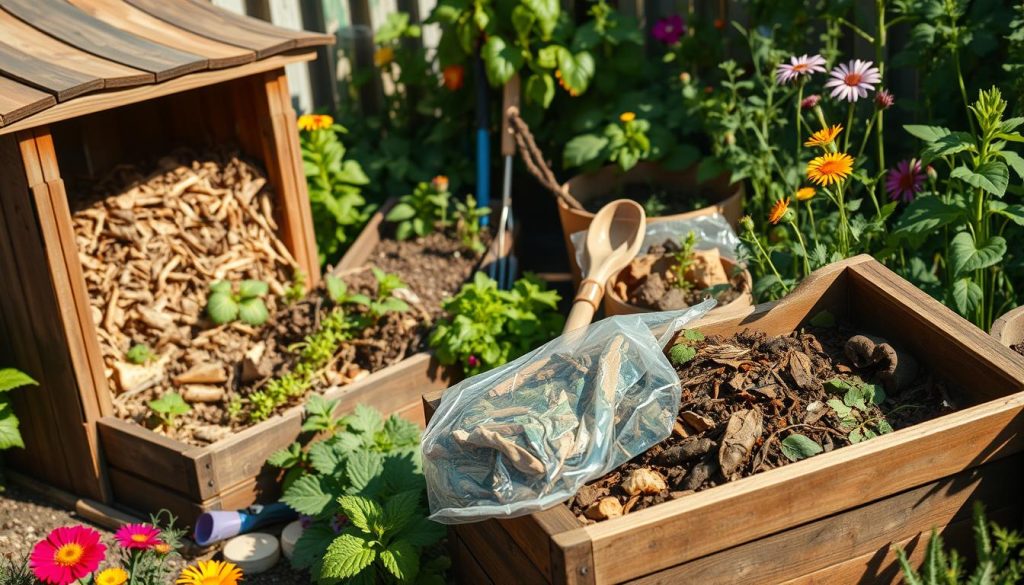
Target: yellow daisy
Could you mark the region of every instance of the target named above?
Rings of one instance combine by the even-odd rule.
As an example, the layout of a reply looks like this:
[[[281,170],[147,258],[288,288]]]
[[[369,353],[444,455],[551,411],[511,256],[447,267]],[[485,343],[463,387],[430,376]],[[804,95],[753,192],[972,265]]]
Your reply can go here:
[[[811,187],[803,187],[797,190],[795,195],[797,200],[802,201],[806,201],[812,199],[816,194],[816,190]]]
[[[328,115],[306,114],[299,116],[297,123],[300,130],[307,131],[312,131],[329,128],[335,123],[332,117]]]
[[[200,561],[194,566],[187,567],[176,581],[176,585],[237,585],[243,576],[241,570],[234,564],[221,561],[211,560],[209,561]]]
[[[128,572],[122,568],[108,568],[97,574],[95,578],[95,585],[123,585],[129,578]]]
[[[847,153],[828,153],[813,159],[808,163],[807,172],[808,179],[821,186],[827,186],[841,181],[848,177],[852,171],[853,159]]]
[[[623,112],[619,117],[620,121],[624,123],[633,122],[636,118],[636,114],[633,112]]]
[[[775,202],[769,214],[769,222],[774,225],[780,222],[788,210],[791,199],[787,197]]]
[[[813,133],[809,139],[803,145],[807,147],[825,147],[832,143],[843,130],[842,126],[837,124],[830,128],[826,127]]]

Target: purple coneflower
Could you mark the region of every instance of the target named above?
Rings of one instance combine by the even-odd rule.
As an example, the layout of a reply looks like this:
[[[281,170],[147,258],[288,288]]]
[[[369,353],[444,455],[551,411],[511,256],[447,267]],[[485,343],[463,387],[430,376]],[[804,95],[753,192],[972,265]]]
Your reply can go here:
[[[881,89],[876,93],[875,100],[875,105],[878,110],[884,110],[888,109],[894,105],[894,97],[892,93],[886,89]]]
[[[657,40],[667,45],[671,45],[677,43],[686,30],[685,23],[680,15],[676,14],[657,21],[652,30],[652,36]]]
[[[812,94],[807,96],[801,101],[800,106],[802,110],[808,110],[812,109],[818,105],[822,97],[818,94]]]
[[[831,78],[826,82],[825,87],[833,87],[831,97],[841,99],[851,102],[855,102],[860,98],[866,97],[868,91],[874,90],[874,84],[879,83],[881,79],[880,71],[869,61],[863,61],[858,59],[845,64],[841,64],[832,70],[830,74]]]
[[[776,75],[777,83],[784,84],[803,75],[808,75],[814,72],[825,72],[824,66],[826,63],[825,59],[819,55],[808,56],[806,54],[799,57],[793,55],[790,59],[790,63],[783,63],[778,65],[776,69]]]
[[[903,160],[887,173],[886,188],[891,200],[902,200],[906,202],[912,201],[918,192],[922,191],[925,178],[920,161],[916,159]]]

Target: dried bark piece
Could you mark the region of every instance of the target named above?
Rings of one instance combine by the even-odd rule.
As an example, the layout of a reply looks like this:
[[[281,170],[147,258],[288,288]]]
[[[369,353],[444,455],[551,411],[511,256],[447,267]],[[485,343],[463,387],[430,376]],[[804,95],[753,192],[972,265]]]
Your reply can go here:
[[[159,383],[164,379],[165,373],[166,360],[162,359],[146,365],[138,365],[125,362],[115,362],[114,367],[114,382],[121,393],[136,393],[147,389]]]
[[[711,418],[692,411],[685,411],[680,414],[684,424],[688,426],[694,433],[698,433],[715,428],[716,424]]]
[[[907,387],[917,375],[918,367],[916,359],[907,352],[898,351],[895,347],[882,338],[864,335],[857,335],[850,338],[844,347],[844,351],[848,358],[859,368],[865,368],[874,366],[879,368],[877,375],[886,391],[895,394]]]
[[[585,516],[590,519],[599,521],[623,515],[623,508],[620,502],[615,497],[605,497],[589,506],[585,512]]]
[[[715,442],[708,438],[691,438],[678,444],[672,446],[658,454],[654,459],[655,463],[668,467],[672,467],[680,465],[688,461],[705,455],[711,451],[715,446]]]
[[[729,283],[729,279],[722,264],[719,250],[715,247],[707,250],[696,250],[693,255],[693,261],[685,275],[686,279],[700,289],[705,289],[715,286]]]
[[[681,491],[687,491],[696,490],[706,482],[719,468],[718,461],[713,453],[709,453],[701,462],[694,466],[686,476],[679,487]]]
[[[227,373],[222,363],[214,362],[212,363],[205,363],[194,366],[187,371],[174,377],[173,380],[176,385],[197,384],[224,384],[227,380]]]
[[[459,445],[489,448],[499,452],[518,470],[528,475],[543,475],[545,471],[543,463],[529,451],[510,440],[486,428],[479,427],[470,432],[460,429],[453,432],[453,438]]]
[[[581,508],[585,509],[602,497],[608,494],[607,488],[600,487],[592,485],[583,485],[577,492],[575,496],[576,504]]]
[[[732,414],[726,426],[718,456],[718,461],[724,476],[731,481],[735,479],[741,466],[745,463],[750,456],[757,438],[761,436],[763,429],[763,420],[760,410],[753,409],[738,411]]]
[[[182,393],[182,397],[186,402],[193,403],[213,403],[223,401],[225,393],[224,389],[220,387],[202,384],[191,384],[184,387]]]
[[[629,495],[634,496],[641,494],[657,494],[667,490],[667,484],[665,480],[658,472],[648,468],[638,468],[632,472],[628,478],[621,485],[622,489]]]
[[[813,369],[813,363],[808,355],[800,351],[795,351],[790,354],[788,366],[788,371],[797,387],[806,391],[813,392],[819,392],[822,388],[822,383],[814,376]]]

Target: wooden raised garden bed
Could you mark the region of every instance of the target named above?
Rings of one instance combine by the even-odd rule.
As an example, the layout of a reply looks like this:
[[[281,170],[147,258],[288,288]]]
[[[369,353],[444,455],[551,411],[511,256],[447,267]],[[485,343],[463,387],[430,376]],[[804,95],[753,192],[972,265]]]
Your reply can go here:
[[[693,326],[706,334],[729,335],[747,329],[778,335],[789,333],[825,310],[856,330],[879,334],[909,351],[930,371],[964,390],[952,397],[958,411],[853,445],[710,488],[599,523],[583,526],[564,503],[528,517],[453,526],[450,532],[457,570],[464,583],[546,582],[555,583],[831,583],[892,582],[899,574],[891,544],[912,548],[912,557],[919,562],[929,531],[936,525],[955,540],[970,533],[970,502],[981,498],[996,517],[1019,519],[1024,439],[1024,364],[1006,348],[869,257],[859,256],[818,270],[785,299],[751,308],[741,315],[708,316]],[[441,395],[425,396],[428,418]]]

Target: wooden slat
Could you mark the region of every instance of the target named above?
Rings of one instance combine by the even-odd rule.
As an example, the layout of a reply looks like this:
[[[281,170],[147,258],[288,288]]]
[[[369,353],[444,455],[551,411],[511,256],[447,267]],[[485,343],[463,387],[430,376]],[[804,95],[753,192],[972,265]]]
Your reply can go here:
[[[213,485],[205,484],[199,487],[205,493],[215,494],[226,491],[236,485],[252,479],[264,471],[267,458],[276,451],[287,446],[298,438],[301,433],[302,416],[303,411],[302,407],[295,407],[282,414],[235,434],[228,438],[201,449],[210,455],[209,461]]]
[[[121,64],[153,74],[156,81],[161,82],[189,73],[205,69],[207,65],[206,59],[190,52],[182,51],[141,38],[93,18],[62,0],[0,0],[0,6],[10,13],[43,32],[87,52]]]
[[[192,460],[184,454],[191,447],[183,443],[153,432],[136,424],[123,421],[114,417],[103,417],[97,424],[105,458],[109,466],[132,472],[146,473],[154,482],[173,490],[194,497],[198,502],[203,499],[196,485],[194,468],[190,468]]]
[[[211,508],[204,508],[204,504],[152,482],[149,477],[141,477],[116,468],[110,468],[109,473],[115,504],[119,507],[127,509],[143,517],[161,510],[168,510],[178,518],[182,525],[191,525],[199,514]],[[219,509],[218,502],[211,502],[212,509]]]
[[[104,88],[112,88],[127,87],[151,83],[155,80],[154,76],[150,73],[122,65],[91,54],[65,43],[34,28],[6,11],[0,10],[0,28],[3,32],[2,42],[39,59],[97,78],[104,80]]]
[[[53,96],[24,85],[16,81],[2,77],[0,77],[0,127],[6,126],[46,109],[56,104],[56,98]]]
[[[553,559],[552,540],[560,533],[581,529],[580,524],[565,506],[557,506],[551,509],[527,516],[498,521],[498,524],[517,544],[534,565],[552,582],[557,581],[553,567],[557,562]]]
[[[514,583],[546,583],[547,579],[518,546],[500,527],[494,519],[485,521],[465,524],[459,526],[457,531],[460,538],[474,558],[485,568],[488,575],[495,583],[507,584]]]
[[[103,79],[66,68],[58,64],[39,59],[3,42],[0,36],[0,71],[3,75],[53,95],[59,101],[64,101],[82,94],[100,89],[105,85]]]
[[[69,0],[71,4],[93,17],[119,29],[169,47],[203,56],[207,61],[209,68],[216,69],[241,65],[256,60],[255,52],[244,48],[230,45],[198,35],[152,16],[120,0]]]
[[[957,521],[971,518],[973,501],[981,501],[993,509],[1019,506],[1019,485],[1024,476],[1024,458],[1019,455],[975,468],[855,509],[804,525],[632,581],[637,585],[650,585],[676,583],[699,583],[709,585],[727,585],[733,583],[779,583],[866,555],[884,555],[890,543],[905,540]],[[874,569],[888,573],[899,568],[891,566],[879,566]]]
[[[259,60],[298,47],[294,38],[256,33],[234,25],[231,19],[224,15],[224,11],[211,15],[197,11],[191,4],[182,1],[170,2],[163,0],[125,0],[131,5],[159,19],[198,35],[253,51]]]
[[[207,19],[215,19],[222,22],[228,27],[249,31],[254,34],[285,39],[291,39],[295,41],[294,48],[303,48],[333,44],[335,38],[331,35],[301,30],[294,30],[274,25],[263,20],[235,13],[203,0],[182,0],[181,4],[188,5],[188,9],[193,10],[196,18]]]
[[[449,542],[453,557],[453,568],[457,582],[461,585],[494,585],[494,583],[486,573],[465,544],[454,532],[449,532]]]
[[[288,64],[311,60],[315,57],[315,52],[306,52],[275,56],[267,59],[232,68],[199,72],[159,84],[154,84],[111,92],[103,92],[87,95],[56,105],[37,114],[28,119],[0,128],[1,135],[44,124],[50,124],[96,112],[227,81],[245,77],[282,67]]]

